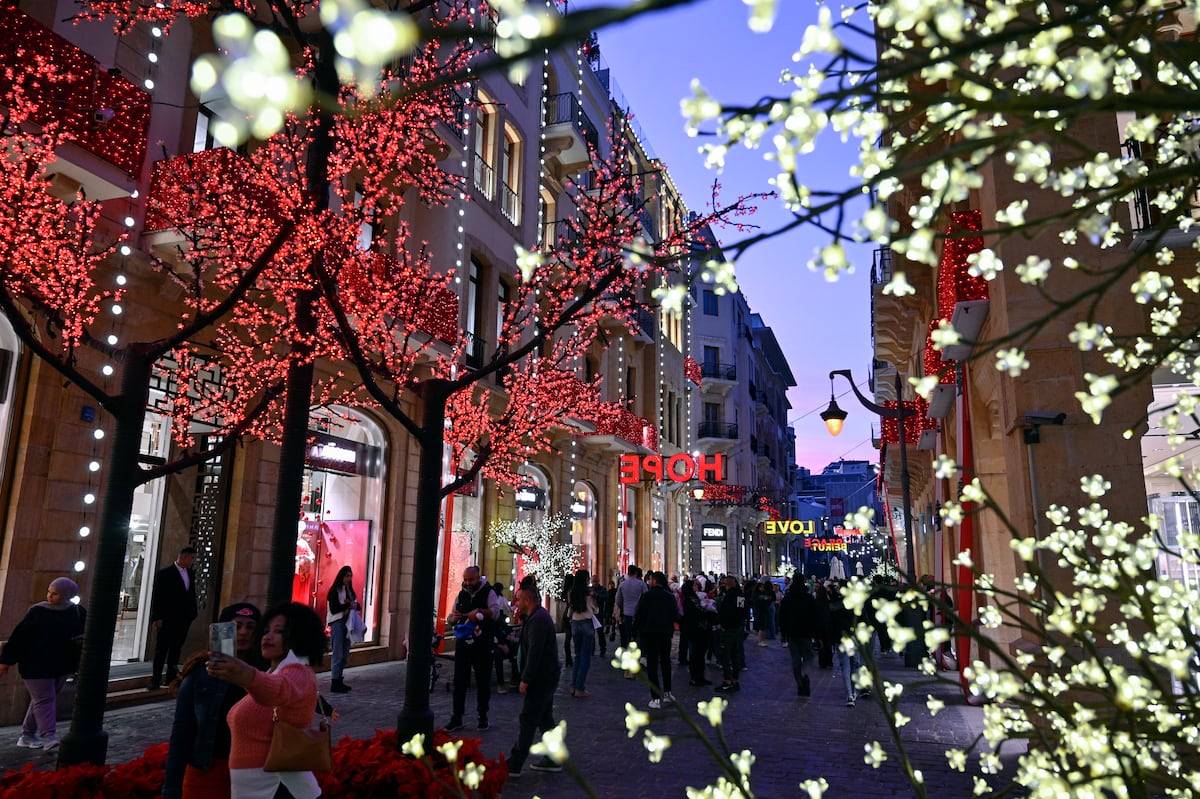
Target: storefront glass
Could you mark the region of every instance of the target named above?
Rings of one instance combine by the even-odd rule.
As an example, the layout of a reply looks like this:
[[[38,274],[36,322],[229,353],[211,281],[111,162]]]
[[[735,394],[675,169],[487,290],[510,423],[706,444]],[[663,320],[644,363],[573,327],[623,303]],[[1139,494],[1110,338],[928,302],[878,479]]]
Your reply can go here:
[[[316,411],[310,418],[310,439],[306,457],[301,513],[296,546],[296,568],[293,580],[293,600],[312,606],[323,618],[326,612],[326,595],[341,566],[350,566],[367,628],[365,641],[377,641],[379,558],[377,538],[382,511],[384,448],[383,431],[372,420],[351,408],[336,407]]]
[[[595,507],[595,493],[587,483],[577,481],[573,487],[569,509],[572,519],[572,543],[581,548],[581,564],[593,574],[598,573],[604,566],[599,561],[599,553],[596,540]]]

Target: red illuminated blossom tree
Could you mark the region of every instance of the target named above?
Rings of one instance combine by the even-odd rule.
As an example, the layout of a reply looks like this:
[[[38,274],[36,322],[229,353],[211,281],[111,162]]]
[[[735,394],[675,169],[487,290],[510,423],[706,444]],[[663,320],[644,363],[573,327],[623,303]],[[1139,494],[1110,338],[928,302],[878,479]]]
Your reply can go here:
[[[697,232],[723,213],[696,220],[652,243],[641,241],[641,178],[631,172],[623,135],[615,135],[608,155],[595,154],[595,190],[576,192],[571,234],[539,254],[508,306],[495,352],[480,368],[466,369],[460,330],[439,334],[430,299],[447,293],[451,277],[399,219],[408,202],[436,205],[457,194],[461,178],[440,168],[437,125],[457,125],[461,119],[443,75],[461,74],[480,51],[438,36],[395,69],[383,71],[378,96],[339,84],[331,33],[303,22],[309,2],[247,4],[252,22],[288,39],[298,74],[313,84],[316,101],[267,141],[253,143],[245,155],[216,149],[159,163],[147,209],[147,230],[171,231],[177,243],[169,254],[147,254],[155,274],[178,287],[180,312],[163,335],[117,349],[87,334],[99,305],[117,298],[98,289],[96,275],[111,265],[113,242],[97,248],[94,210],[85,202],[53,208],[60,222],[50,224],[82,263],[67,279],[69,290],[51,291],[38,281],[60,279],[62,258],[48,243],[30,276],[6,282],[2,308],[11,317],[30,320],[22,335],[33,351],[97,399],[113,416],[117,430],[110,465],[106,490],[76,712],[60,752],[60,763],[103,761],[106,744],[101,725],[119,577],[133,486],[162,472],[139,471],[136,459],[151,369],[170,352],[179,386],[163,407],[173,415],[176,439],[187,448],[193,444],[189,431],[196,420],[215,425],[227,443],[244,433],[278,439],[282,445],[268,600],[289,596],[309,413],[313,404],[373,402],[411,432],[420,451],[409,641],[430,639],[441,498],[479,474],[510,481],[515,463],[549,445],[548,429],[568,414],[586,416],[600,412],[594,389],[575,379],[569,367],[601,338],[602,322],[630,326],[674,259],[690,251]],[[430,652],[414,645],[399,726],[402,740],[433,728],[426,681]],[[77,367],[82,348],[120,357],[121,391],[109,397]],[[138,21],[168,22],[157,4],[91,2],[92,11],[115,15],[119,31]],[[442,3],[435,24],[476,23],[464,6]],[[166,10],[200,19],[216,13],[208,3],[173,3]],[[34,186],[54,143],[27,175],[25,204],[36,206]],[[442,460],[447,443],[463,475],[443,481]],[[61,352],[44,345],[37,333],[47,327],[63,331]],[[361,230],[382,221],[388,232],[361,249]],[[216,392],[200,376],[217,364],[225,381]],[[420,419],[410,417],[404,395],[419,398]],[[23,209],[10,215],[15,227],[29,217]],[[206,456],[189,450],[191,463]],[[743,212],[740,200],[726,212]],[[338,369],[348,362],[354,378]],[[436,342],[450,339],[450,353]]]

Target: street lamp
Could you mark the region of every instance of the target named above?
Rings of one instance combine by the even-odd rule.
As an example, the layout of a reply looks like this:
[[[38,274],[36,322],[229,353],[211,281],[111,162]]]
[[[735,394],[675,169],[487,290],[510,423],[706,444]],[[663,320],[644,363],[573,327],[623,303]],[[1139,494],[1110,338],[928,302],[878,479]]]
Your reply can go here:
[[[893,409],[876,404],[862,394],[855,383],[850,370],[834,370],[830,372],[831,390],[830,406],[820,415],[831,435],[836,436],[841,432],[847,413],[838,406],[833,395],[833,380],[836,375],[842,375],[848,380],[855,395],[863,406],[882,418],[893,418],[897,420],[901,459],[901,477],[904,518],[904,529],[906,545],[906,569],[908,582],[913,586],[917,585],[913,541],[912,521],[910,512],[911,502],[910,480],[907,462],[907,452],[905,426],[905,419],[916,416],[916,410],[906,408],[901,400],[901,381],[898,371],[895,376],[895,388],[897,407]]]
[[[830,374],[831,388],[830,406],[820,415],[830,433],[835,436],[840,433],[847,413],[838,406],[833,394],[833,380],[836,375],[842,375],[847,379],[856,397],[865,408],[882,418],[897,419],[901,461],[901,478],[904,519],[904,532],[906,544],[906,577],[910,587],[915,589],[917,585],[911,512],[911,491],[907,457],[905,419],[916,416],[917,411],[905,407],[901,397],[901,382],[898,370],[895,375],[896,408],[887,408],[871,401],[860,392],[849,370],[832,370]],[[917,634],[917,639],[910,643],[905,652],[905,666],[915,666],[919,664],[923,647],[919,611],[905,607],[906,625],[912,627]]]

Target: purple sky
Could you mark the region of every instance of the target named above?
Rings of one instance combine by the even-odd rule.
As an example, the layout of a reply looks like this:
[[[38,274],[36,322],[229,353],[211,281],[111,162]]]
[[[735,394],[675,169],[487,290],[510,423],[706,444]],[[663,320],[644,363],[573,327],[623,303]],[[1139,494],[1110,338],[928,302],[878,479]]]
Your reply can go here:
[[[710,202],[711,186],[717,175],[707,169],[697,149],[701,140],[687,137],[678,102],[690,94],[691,79],[696,77],[715,98],[728,104],[748,104],[764,96],[784,93],[777,79],[783,68],[795,67],[790,57],[798,48],[806,25],[817,16],[815,3],[783,2],[773,32],[755,35],[746,26],[748,6],[736,0],[704,0],[676,10],[642,18],[599,32],[600,50],[656,155],[664,161],[690,208],[703,211]],[[840,437],[830,438],[818,415],[829,402],[829,370],[849,368],[862,386],[871,362],[869,281],[871,248],[851,251],[856,273],[833,285],[806,267],[816,248],[830,242],[816,229],[790,233],[754,248],[738,262],[737,276],[751,307],[775,331],[799,386],[788,391],[792,409],[788,416],[797,433],[797,463],[817,472],[837,458],[877,460],[869,432],[879,421],[848,394],[838,402],[850,415]],[[849,184],[848,168],[855,161],[856,145],[844,145],[834,136],[803,166],[802,180],[812,186],[841,187]],[[719,177],[723,200],[766,190],[774,169],[758,152],[739,151]],[[757,222],[765,226],[788,217],[776,200],[761,204]],[[737,231],[717,232],[725,243],[736,240]],[[839,378],[835,388],[839,397],[848,391],[846,380]]]

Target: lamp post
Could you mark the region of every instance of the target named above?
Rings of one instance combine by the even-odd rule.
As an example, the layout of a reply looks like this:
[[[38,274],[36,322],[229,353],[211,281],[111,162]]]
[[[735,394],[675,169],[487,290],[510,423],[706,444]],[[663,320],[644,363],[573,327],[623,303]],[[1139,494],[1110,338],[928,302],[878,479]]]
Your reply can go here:
[[[917,581],[911,512],[911,491],[907,457],[905,419],[916,416],[916,411],[905,408],[901,395],[901,381],[898,371],[895,376],[895,393],[898,407],[891,409],[874,403],[861,393],[854,381],[850,370],[832,370],[830,374],[831,388],[831,399],[828,408],[820,415],[831,435],[838,435],[848,414],[837,405],[833,392],[833,380],[836,375],[842,375],[847,379],[856,397],[865,408],[882,418],[897,419],[901,461],[901,481],[904,518],[904,533],[906,545],[906,578],[911,588],[916,589]],[[917,666],[922,656],[921,615],[919,609],[906,607],[904,611],[905,623],[917,633],[917,638],[905,648],[905,666]]]

